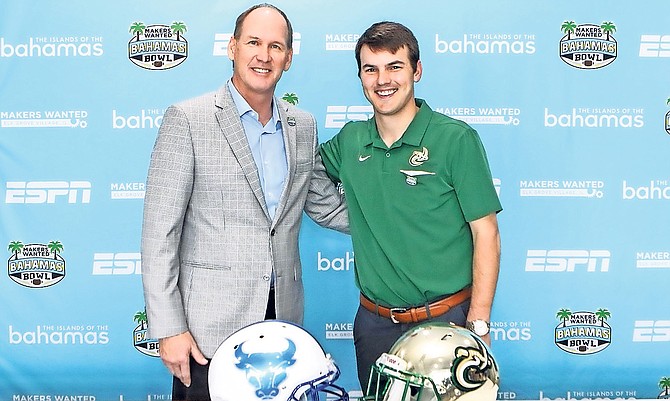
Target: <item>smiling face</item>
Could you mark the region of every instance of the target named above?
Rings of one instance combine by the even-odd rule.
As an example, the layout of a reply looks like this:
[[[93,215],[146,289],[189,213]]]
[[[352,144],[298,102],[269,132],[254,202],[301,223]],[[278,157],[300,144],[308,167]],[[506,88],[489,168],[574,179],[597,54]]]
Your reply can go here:
[[[284,71],[289,69],[292,59],[292,50],[287,42],[288,38],[288,29],[285,19],[274,9],[267,7],[262,7],[254,10],[247,15],[242,25],[239,37],[231,38],[228,48],[228,56],[233,62],[233,83],[242,96],[246,98],[261,96],[272,96],[276,85]]]
[[[414,112],[415,108],[414,95],[414,83],[420,80],[422,71],[420,60],[417,64],[416,71],[411,67],[407,46],[400,47],[395,53],[382,49],[375,51],[365,44],[360,51],[360,77],[364,94],[373,107],[375,114],[379,115],[388,116]]]

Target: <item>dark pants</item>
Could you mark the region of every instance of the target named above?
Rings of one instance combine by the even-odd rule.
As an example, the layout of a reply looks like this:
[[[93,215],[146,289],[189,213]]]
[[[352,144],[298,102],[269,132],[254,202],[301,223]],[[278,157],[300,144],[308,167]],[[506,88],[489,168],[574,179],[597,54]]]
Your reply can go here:
[[[172,401],[210,401],[208,382],[209,363],[205,365],[200,365],[191,356],[190,360],[191,386],[187,387],[178,379],[173,376]],[[273,288],[270,291],[268,303],[266,311],[265,320],[276,319],[275,301]]]
[[[180,380],[173,376],[172,399],[174,401],[210,401],[208,382],[209,363],[205,365],[198,364],[191,356],[190,361],[190,365],[191,383],[190,387],[186,387]]]
[[[369,377],[371,368],[382,353],[388,352],[401,335],[412,328],[427,321],[438,322],[450,322],[461,326],[465,324],[470,303],[469,299],[442,315],[419,323],[403,324],[397,324],[386,318],[369,311],[360,305],[355,318],[353,332],[357,363],[358,376],[361,388],[365,392],[368,387]]]

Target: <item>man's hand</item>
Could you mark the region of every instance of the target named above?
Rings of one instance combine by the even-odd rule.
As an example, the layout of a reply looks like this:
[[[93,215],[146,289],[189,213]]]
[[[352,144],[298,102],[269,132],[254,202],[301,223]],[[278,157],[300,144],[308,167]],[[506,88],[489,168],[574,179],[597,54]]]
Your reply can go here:
[[[207,360],[201,352],[191,334],[188,331],[181,334],[169,337],[159,339],[159,351],[161,359],[172,375],[179,379],[188,388],[191,383],[190,366],[189,362],[191,354],[196,362],[202,365],[208,364]]]

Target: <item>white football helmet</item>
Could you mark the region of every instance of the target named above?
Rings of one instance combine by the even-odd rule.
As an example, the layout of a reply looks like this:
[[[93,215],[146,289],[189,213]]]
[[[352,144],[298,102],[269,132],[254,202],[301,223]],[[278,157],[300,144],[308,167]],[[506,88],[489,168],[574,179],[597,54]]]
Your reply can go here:
[[[398,339],[389,352],[381,355],[372,368],[370,380],[364,401],[496,401],[499,382],[498,367],[486,344],[475,334],[464,328],[446,323],[430,322],[414,327]]]
[[[334,384],[340,373],[333,360],[324,351],[314,337],[302,328],[292,323],[276,320],[267,320],[246,326],[228,337],[218,348],[211,361],[208,378],[211,401],[320,401],[319,392],[329,395],[328,401],[348,401],[348,395],[344,389]]]

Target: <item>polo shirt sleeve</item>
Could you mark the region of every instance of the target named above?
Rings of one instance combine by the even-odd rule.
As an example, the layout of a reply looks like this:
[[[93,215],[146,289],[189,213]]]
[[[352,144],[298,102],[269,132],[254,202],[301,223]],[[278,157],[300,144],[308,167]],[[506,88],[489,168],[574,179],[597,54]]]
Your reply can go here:
[[[451,165],[452,181],[460,205],[466,221],[471,222],[492,213],[501,211],[502,207],[494,187],[485,149],[477,132],[472,127],[464,130],[458,139],[458,144],[455,146]]]
[[[319,151],[328,176],[336,183],[341,181],[340,177],[341,155],[339,141],[339,134],[319,146]]]

